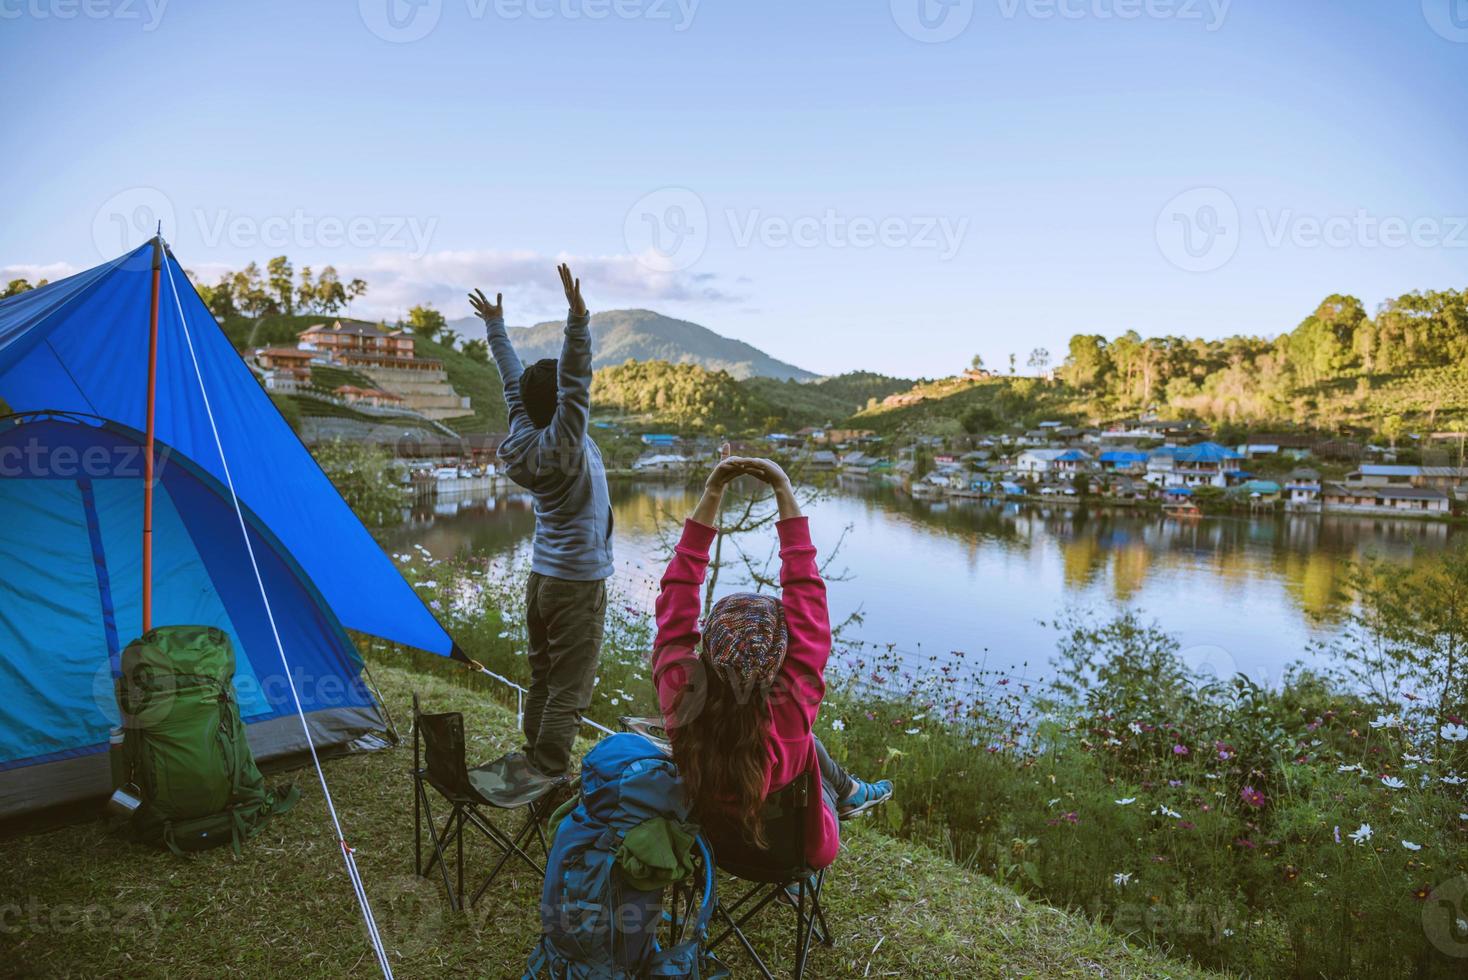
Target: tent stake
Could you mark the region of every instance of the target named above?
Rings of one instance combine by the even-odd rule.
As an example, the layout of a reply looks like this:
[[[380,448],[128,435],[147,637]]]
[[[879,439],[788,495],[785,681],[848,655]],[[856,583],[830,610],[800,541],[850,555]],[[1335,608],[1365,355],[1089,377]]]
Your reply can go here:
[[[146,405],[146,427],[144,469],[144,500],[142,554],[142,631],[145,635],[152,627],[152,569],[155,418],[160,274],[163,251],[161,235],[154,238],[152,269]]]

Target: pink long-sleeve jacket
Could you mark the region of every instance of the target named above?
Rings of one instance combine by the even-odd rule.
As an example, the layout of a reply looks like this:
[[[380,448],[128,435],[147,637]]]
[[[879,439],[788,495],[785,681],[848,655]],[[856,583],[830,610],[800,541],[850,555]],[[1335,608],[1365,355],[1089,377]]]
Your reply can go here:
[[[811,730],[825,692],[824,673],[831,647],[831,632],[825,586],[818,569],[806,517],[782,520],[776,524],[780,544],[782,601],[788,632],[788,651],[770,696],[771,730],[767,745],[766,796],[785,787],[804,771],[812,774],[818,789],[820,777]],[[656,606],[657,632],[652,662],[653,678],[666,726],[676,727],[674,703],[697,663],[701,604],[700,594],[716,529],[689,519],[663,577]],[[839,848],[839,828],[833,815],[817,796],[807,810],[806,857],[815,870],[832,863]]]

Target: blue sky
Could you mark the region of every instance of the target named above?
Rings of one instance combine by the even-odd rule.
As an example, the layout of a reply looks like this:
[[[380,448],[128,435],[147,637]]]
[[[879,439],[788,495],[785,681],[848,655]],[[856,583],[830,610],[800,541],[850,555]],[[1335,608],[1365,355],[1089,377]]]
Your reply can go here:
[[[0,74],[9,98],[0,263],[11,276],[82,269],[142,238],[150,215],[160,215],[183,263],[205,275],[284,252],[299,265],[333,264],[373,285],[353,313],[392,317],[421,300],[461,317],[468,286],[503,290],[512,324],[559,315],[554,260],[573,261],[593,310],[638,305],[689,318],[818,372],[868,368],[909,375],[950,374],[979,352],[991,366],[1042,345],[1058,356],[1072,333],[1272,334],[1292,327],[1330,292],[1354,292],[1370,306],[1407,289],[1468,287],[1468,113],[1468,0],[947,0],[391,0],[223,3],[170,0],[0,0]]]

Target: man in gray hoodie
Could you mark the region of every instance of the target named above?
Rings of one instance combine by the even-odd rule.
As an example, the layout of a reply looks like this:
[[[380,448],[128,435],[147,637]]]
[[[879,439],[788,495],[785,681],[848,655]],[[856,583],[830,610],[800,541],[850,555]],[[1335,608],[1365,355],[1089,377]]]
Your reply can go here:
[[[605,582],[612,572],[612,515],[602,456],[588,433],[593,358],[588,314],[578,283],[564,264],[559,270],[569,307],[561,356],[523,368],[505,330],[501,293],[492,304],[479,290],[470,295],[471,305],[487,326],[489,345],[503,384],[510,432],[497,453],[513,481],[533,493],[536,521],[531,572],[527,586],[528,655],[532,681],[524,707],[525,754],[531,764],[548,776],[566,773],[581,713],[589,707],[604,629],[607,596]]]

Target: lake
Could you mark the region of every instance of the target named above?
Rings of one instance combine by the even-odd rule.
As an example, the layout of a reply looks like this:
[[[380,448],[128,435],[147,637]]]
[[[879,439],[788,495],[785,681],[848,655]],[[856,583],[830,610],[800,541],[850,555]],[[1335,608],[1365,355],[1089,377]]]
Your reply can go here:
[[[1225,675],[1240,670],[1261,683],[1276,683],[1288,662],[1309,658],[1312,644],[1332,637],[1344,614],[1337,597],[1349,560],[1371,554],[1408,564],[1419,553],[1441,551],[1465,531],[1445,524],[1385,518],[1291,514],[1265,517],[1224,516],[1181,521],[1148,511],[966,500],[918,501],[882,483],[838,487],[806,508],[822,556],[841,545],[827,571],[833,623],[860,613],[854,633],[873,646],[893,645],[913,665],[962,650],[970,662],[1028,677],[1043,677],[1055,649],[1055,629],[1045,624],[1068,609],[1136,608],[1177,637],[1190,664]],[[485,499],[447,501],[416,510],[404,525],[382,533],[390,550],[421,543],[438,559],[467,553],[527,563],[534,519],[528,494],[508,492]],[[679,485],[618,482],[613,484],[618,582],[630,601],[652,607],[663,554],[698,495]],[[742,536],[743,547],[761,563],[771,553],[773,530]],[[720,580],[719,593],[737,590],[742,577],[729,569]]]

